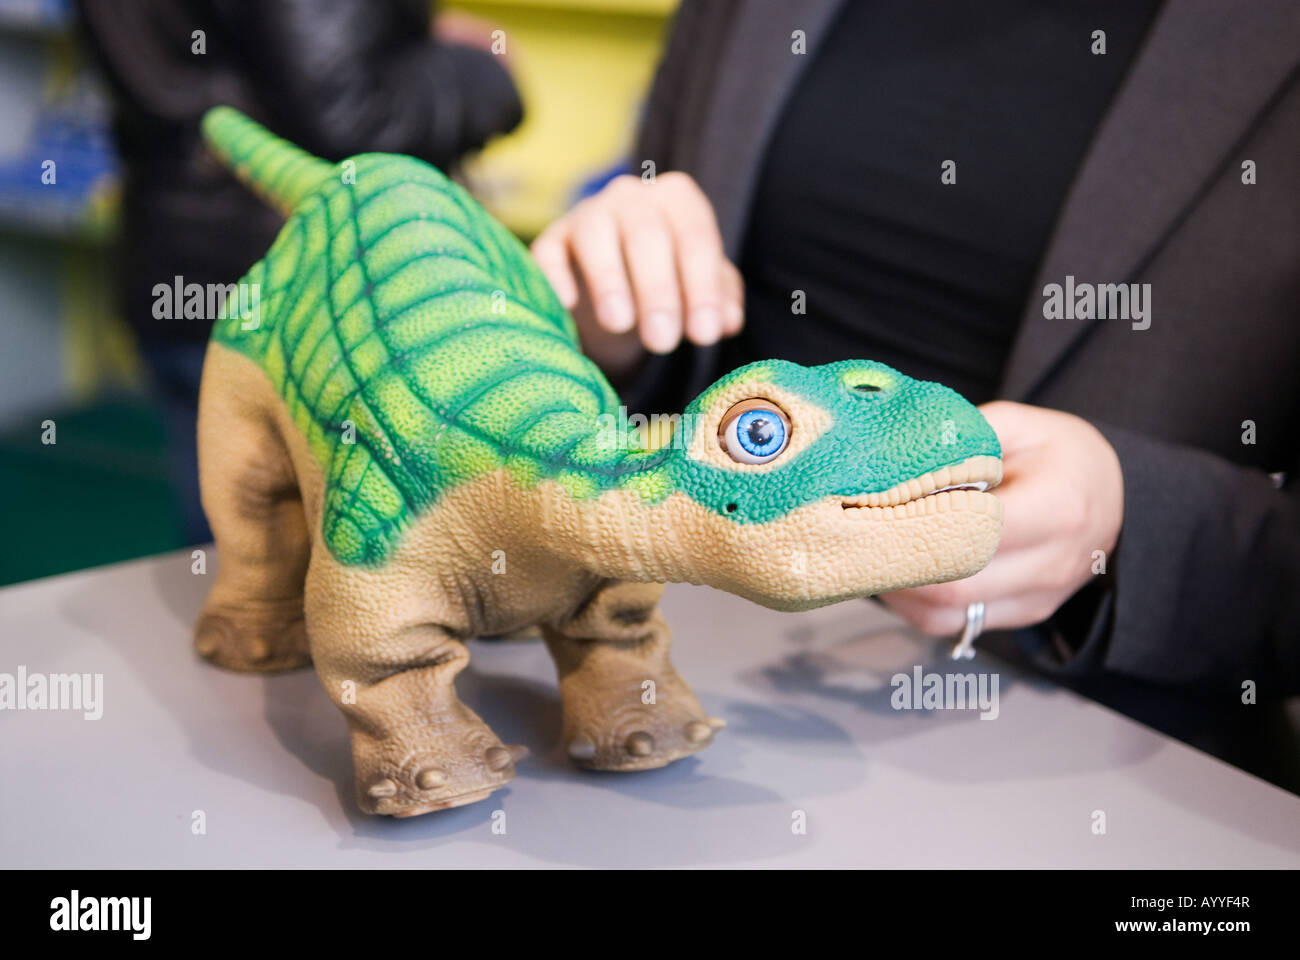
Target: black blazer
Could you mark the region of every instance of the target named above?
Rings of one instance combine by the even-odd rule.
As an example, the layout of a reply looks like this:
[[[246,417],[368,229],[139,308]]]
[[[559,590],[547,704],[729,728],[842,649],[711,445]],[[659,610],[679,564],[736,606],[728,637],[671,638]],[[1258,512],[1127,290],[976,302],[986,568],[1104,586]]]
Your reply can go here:
[[[1106,577],[1085,589],[1044,626],[988,642],[1145,721],[1300,790],[1300,746],[1285,720],[1284,701],[1300,692],[1300,118],[1300,17],[1293,0],[1174,0],[1158,12],[1124,84],[1104,117],[1064,203],[1024,313],[999,396],[1078,414],[1096,424],[1118,452],[1124,475],[1125,523]],[[729,254],[737,260],[762,152],[783,104],[839,7],[840,0],[686,0],[677,16],[650,98],[634,162],[693,174],[714,204]],[[1046,319],[1041,292],[1069,276],[1096,283],[1150,283],[1153,307],[1150,328],[1136,331],[1129,322]],[[679,384],[679,396],[656,394],[662,404],[692,395],[716,375],[712,350],[682,349],[676,357],[653,361],[628,403],[644,401],[649,385]],[[805,31],[808,55],[790,54],[792,31]],[[1253,682],[1258,704],[1242,704],[1246,681]],[[1252,160],[1257,183],[1242,183],[1244,162]]]

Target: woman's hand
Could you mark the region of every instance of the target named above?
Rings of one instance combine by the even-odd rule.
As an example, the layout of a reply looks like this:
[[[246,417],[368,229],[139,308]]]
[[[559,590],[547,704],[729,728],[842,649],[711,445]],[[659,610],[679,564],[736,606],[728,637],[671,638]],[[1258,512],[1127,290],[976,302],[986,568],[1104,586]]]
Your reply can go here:
[[[711,204],[691,177],[669,171],[648,182],[631,175],[620,176],[547,227],[532,244],[531,252],[566,308],[574,313],[585,351],[609,373],[625,372],[641,360],[644,350],[668,354],[684,336],[697,345],[707,345],[739,332],[743,321],[743,285],[738,271],[727,259]]]
[[[956,634],[964,627],[967,604],[983,601],[987,629],[1014,628],[1043,622],[1094,575],[1095,551],[1103,551],[1107,564],[1118,539],[1123,517],[1123,479],[1116,451],[1090,423],[1067,413],[999,400],[980,407],[1003,447],[1003,482],[995,491],[1005,507],[1002,539],[995,557],[983,571],[963,580],[882,594],[880,599],[918,629],[932,635]]]
[[[498,28],[494,23],[459,10],[439,10],[432,23],[431,32],[436,39],[446,44],[474,48],[490,53],[495,53],[493,46],[493,35]],[[500,56],[509,64],[509,47]]]

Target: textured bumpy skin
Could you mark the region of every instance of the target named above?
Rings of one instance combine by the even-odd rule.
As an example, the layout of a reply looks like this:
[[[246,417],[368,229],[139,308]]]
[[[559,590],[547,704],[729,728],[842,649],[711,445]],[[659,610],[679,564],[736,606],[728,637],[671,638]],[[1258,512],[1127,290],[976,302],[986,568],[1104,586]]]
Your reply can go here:
[[[971,574],[988,562],[1000,538],[1001,504],[986,490],[1000,480],[1000,447],[980,413],[955,393],[865,360],[809,368],[776,360],[742,367],[716,382],[667,428],[631,430],[606,379],[580,352],[573,323],[522,246],[442,173],[409,157],[367,153],[335,166],[309,156],[232,110],[217,107],[203,121],[211,146],[250,186],[289,217],[273,247],[242,280],[257,307],[218,319],[209,346],[200,399],[199,442],[203,500],[217,540],[221,570],[196,628],[196,649],[219,665],[242,670],[281,670],[314,661],[327,693],[349,720],[360,804],[368,812],[406,816],[479,800],[510,780],[523,748],[505,746],[455,695],[453,679],[467,662],[466,639],[540,627],[557,665],[563,703],[563,745],[575,762],[595,769],[630,770],[657,767],[707,746],[723,721],[708,717],[668,659],[669,631],[656,609],[664,581],[705,583],[780,609],[798,609]]]

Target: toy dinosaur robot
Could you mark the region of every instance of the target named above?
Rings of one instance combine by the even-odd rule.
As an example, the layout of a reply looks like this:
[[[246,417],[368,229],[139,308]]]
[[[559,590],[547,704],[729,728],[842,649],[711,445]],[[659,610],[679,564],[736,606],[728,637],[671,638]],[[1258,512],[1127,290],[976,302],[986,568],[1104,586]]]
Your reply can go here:
[[[808,367],[777,361],[750,364],[723,377],[692,402],[670,437],[622,428],[617,394],[579,348],[572,321],[519,242],[434,167],[405,156],[366,153],[337,165],[312,157],[227,107],[204,119],[204,133],[218,156],[289,219],[269,252],[239,283],[259,293],[256,312],[223,310],[206,355],[198,428],[202,498],[219,549],[220,571],[195,628],[198,653],[223,667],[248,671],[282,670],[314,662],[325,691],[349,721],[359,803],[369,813],[409,816],[480,800],[510,781],[524,748],[506,746],[455,694],[453,679],[468,664],[467,639],[539,626],[558,668],[565,750],[580,765],[605,771],[657,768],[709,745],[723,721],[710,718],[669,661],[669,630],[656,608],[666,581],[712,585],[773,608],[794,610],[972,574],[988,563],[1000,538],[1001,505],[987,490],[1001,479],[1000,444],[977,410],[953,391],[863,360]]]

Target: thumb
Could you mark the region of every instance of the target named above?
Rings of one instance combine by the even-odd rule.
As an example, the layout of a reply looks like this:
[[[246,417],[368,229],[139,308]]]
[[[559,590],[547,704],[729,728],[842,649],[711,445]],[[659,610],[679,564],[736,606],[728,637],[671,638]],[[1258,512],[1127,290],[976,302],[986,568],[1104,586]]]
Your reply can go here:
[[[1024,451],[1038,445],[1040,432],[1036,427],[1039,411],[1030,405],[1000,400],[979,405],[978,409],[995,432],[1002,448],[1004,458]]]

